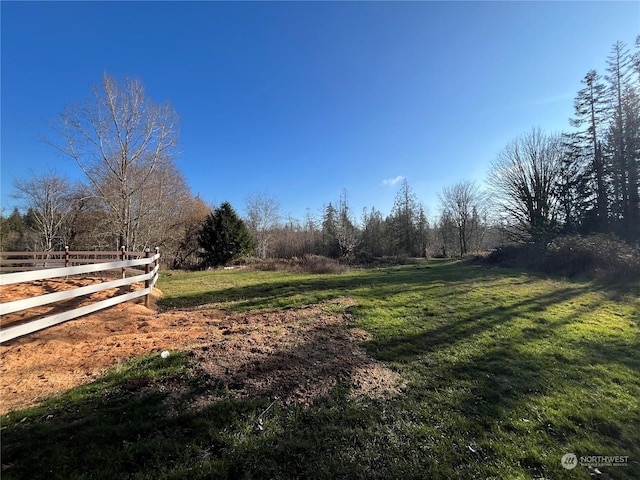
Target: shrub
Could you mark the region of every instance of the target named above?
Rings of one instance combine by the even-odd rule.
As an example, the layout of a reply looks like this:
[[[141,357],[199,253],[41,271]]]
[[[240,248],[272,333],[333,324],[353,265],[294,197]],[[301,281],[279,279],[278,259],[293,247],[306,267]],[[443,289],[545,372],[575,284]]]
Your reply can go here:
[[[571,235],[557,238],[548,245],[542,263],[542,270],[546,272],[570,277],[581,276],[622,281],[640,279],[640,250],[618,239],[612,235],[597,234],[586,236]]]
[[[529,244],[504,246],[490,253],[486,258],[485,263],[508,267],[515,267],[541,271],[546,273],[568,277],[582,277],[612,281],[627,281],[640,280],[640,249],[624,242],[612,235],[595,234],[586,236],[573,235],[558,237],[548,244]]]
[[[301,261],[299,267],[303,272],[310,273],[316,273],[320,274],[325,273],[340,273],[346,271],[346,267],[337,260],[332,258],[316,255],[305,255]]]
[[[544,245],[530,243],[532,244],[523,244],[505,245],[489,253],[485,259],[485,263],[514,268],[523,268],[535,270],[539,269],[540,265],[540,260],[544,252]]]

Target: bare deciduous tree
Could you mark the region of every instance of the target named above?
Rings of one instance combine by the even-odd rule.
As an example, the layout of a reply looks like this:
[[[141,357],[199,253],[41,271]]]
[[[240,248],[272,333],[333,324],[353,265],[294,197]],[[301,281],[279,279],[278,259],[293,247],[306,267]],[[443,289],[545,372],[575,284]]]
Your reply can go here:
[[[118,244],[133,249],[140,247],[140,213],[152,199],[150,195],[161,193],[157,188],[149,191],[148,186],[157,172],[171,168],[178,138],[178,116],[168,103],[159,106],[147,97],[142,83],[135,79],[125,79],[120,83],[105,73],[101,85],[93,88],[93,96],[84,102],[71,104],[61,114],[58,122],[53,127],[59,138],[47,141],[65,154],[74,159],[86,176],[93,190],[107,208],[112,231],[116,232]]]
[[[278,199],[274,196],[266,192],[254,192],[247,196],[245,201],[247,214],[247,226],[255,241],[255,253],[258,258],[267,258],[271,246],[273,234],[280,221],[280,205]]]
[[[491,165],[488,177],[496,202],[509,217],[514,220],[514,238],[518,240],[541,239],[553,232],[556,227],[559,204],[556,187],[562,172],[562,146],[559,135],[545,135],[537,128],[510,143],[501,151]]]
[[[21,201],[24,209],[30,211],[36,231],[38,244],[33,246],[38,250],[49,251],[65,246],[56,244],[60,238],[61,228],[70,210],[70,203],[71,183],[67,177],[61,176],[52,171],[40,175],[32,174],[31,178],[24,180],[18,179],[14,180],[13,185],[17,192],[11,196]]]
[[[439,196],[443,212],[443,218],[449,219],[456,225],[457,235],[457,240],[460,256],[464,256],[472,250],[477,249],[480,242],[479,237],[481,233],[481,218],[485,217],[486,203],[484,195],[473,181],[461,181],[450,187],[445,187]]]

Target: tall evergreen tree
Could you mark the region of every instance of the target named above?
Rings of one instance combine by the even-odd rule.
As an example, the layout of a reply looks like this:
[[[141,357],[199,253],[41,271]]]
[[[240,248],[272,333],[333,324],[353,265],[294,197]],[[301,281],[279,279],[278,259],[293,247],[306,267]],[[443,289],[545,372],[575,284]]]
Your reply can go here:
[[[438,255],[447,258],[452,256],[457,252],[458,246],[458,232],[456,223],[450,211],[444,209],[438,221],[436,234],[439,247]]]
[[[339,208],[337,214],[336,231],[336,235],[341,256],[349,256],[353,253],[359,241],[359,232],[352,219],[351,213],[348,205],[346,189],[343,189],[339,203]]]
[[[429,223],[426,214],[422,205],[419,205],[419,210],[418,210],[416,227],[417,241],[417,251],[420,257],[421,256],[427,257],[428,253],[429,241]]]
[[[204,267],[223,265],[234,259],[251,252],[254,247],[253,240],[244,222],[236,213],[229,202],[224,202],[208,215],[198,236],[198,241],[202,250],[201,254]]]
[[[1,216],[0,239],[0,251],[19,251],[25,249],[24,241],[25,235],[25,222],[17,207],[16,207],[8,217]]]
[[[570,120],[571,125],[580,129],[573,138],[578,142],[577,146],[584,148],[590,159],[590,168],[583,173],[593,181],[595,197],[592,202],[592,208],[595,214],[593,230],[606,230],[608,214],[608,197],[607,184],[605,178],[605,166],[602,148],[602,133],[607,112],[606,93],[606,88],[595,69],[587,73],[582,82],[585,86],[578,93],[574,101],[574,109],[575,117]]]
[[[381,213],[373,207],[369,213],[365,207],[362,217],[362,232],[361,243],[358,251],[367,256],[379,257],[385,254],[385,222]]]
[[[418,251],[418,238],[416,229],[418,210],[418,203],[415,195],[408,183],[406,178],[404,179],[394,201],[393,209],[388,219],[391,229],[389,233],[392,247],[395,254],[401,254],[413,256],[419,256],[423,255]]]
[[[625,141],[628,158],[626,165],[628,169],[627,179],[628,187],[628,206],[625,221],[625,229],[630,238],[636,241],[640,241],[640,82],[634,87],[629,87],[625,96],[625,101],[623,107],[623,112],[625,128]]]
[[[324,209],[324,213],[322,221],[322,253],[327,256],[333,258],[338,258],[340,255],[340,247],[338,237],[338,213],[332,203],[328,203],[330,204]]]
[[[630,157],[627,132],[628,126],[625,121],[624,106],[626,102],[625,97],[628,93],[630,75],[631,57],[629,51],[623,42],[618,41],[613,45],[611,53],[607,60],[607,69],[608,73],[605,77],[608,83],[609,106],[610,110],[606,149],[609,159],[608,165],[612,190],[611,206],[612,220],[618,223],[624,222],[624,218],[631,214],[629,177],[632,159]]]
[[[580,143],[576,133],[563,133],[562,138],[562,146],[563,152],[558,180],[555,187],[558,200],[560,206],[559,213],[559,220],[562,225],[561,230],[565,233],[574,233],[583,232],[584,226],[595,223],[587,221],[588,213],[594,193],[591,183],[586,172],[590,171],[590,161]]]

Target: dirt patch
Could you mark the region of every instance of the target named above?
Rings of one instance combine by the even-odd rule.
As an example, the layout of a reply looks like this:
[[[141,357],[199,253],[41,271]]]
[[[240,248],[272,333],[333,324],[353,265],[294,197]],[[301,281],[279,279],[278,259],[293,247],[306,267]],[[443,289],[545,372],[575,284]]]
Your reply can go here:
[[[366,332],[350,326],[351,319],[346,310],[354,302],[346,297],[300,309],[236,313],[214,310],[157,312],[140,304],[125,303],[0,345],[0,414],[34,405],[46,397],[93,380],[114,365],[139,355],[169,350],[191,350],[194,371],[217,388],[197,399],[193,406],[198,407],[217,399],[215,392],[226,391],[239,397],[270,396],[286,403],[297,402],[308,405],[329,392],[339,381],[351,383],[353,395],[385,396],[397,393],[400,383],[398,374],[366,354],[359,344],[367,338]],[[0,290],[3,300],[32,296],[68,288],[55,281],[45,281],[19,287],[21,291],[12,293],[7,285]],[[7,323],[26,320],[22,318],[6,318]],[[97,279],[82,279],[87,282]]]
[[[343,381],[352,384],[352,394],[378,397],[397,393],[399,375],[371,357],[358,345],[369,337],[365,331],[349,327],[352,318],[343,311],[354,302],[350,299],[342,298],[300,309],[271,312],[257,312],[229,316],[215,325],[215,341],[194,347],[196,363],[200,372],[222,387],[240,397],[267,396],[278,399],[285,403],[295,402],[310,405],[318,398],[327,394],[339,382]],[[215,395],[201,397],[201,403],[215,399]]]

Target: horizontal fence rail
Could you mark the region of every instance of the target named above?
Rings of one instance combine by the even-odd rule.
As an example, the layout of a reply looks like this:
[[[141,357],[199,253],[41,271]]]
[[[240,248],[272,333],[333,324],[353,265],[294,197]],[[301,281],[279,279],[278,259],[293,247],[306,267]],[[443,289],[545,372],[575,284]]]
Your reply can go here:
[[[128,252],[123,249],[116,251],[70,251],[68,248],[63,251],[31,251],[9,252],[0,252],[0,273],[5,273],[23,271],[39,270],[53,268],[67,267],[82,264],[92,264],[105,262],[111,260],[117,260],[121,261],[144,257],[146,252]]]
[[[39,280],[112,270],[121,270],[124,278],[99,283],[62,291],[9,302],[1,302],[0,307],[0,316],[66,300],[140,282],[145,282],[145,288],[140,290],[119,295],[71,310],[59,313],[18,325],[0,330],[0,344],[5,342],[30,333],[124,302],[145,296],[145,305],[149,306],[149,296],[158,279],[159,263],[160,255],[156,247],[156,253],[151,256],[149,250],[141,254],[145,257],[129,260],[97,263],[69,267],[55,268],[0,274],[0,286],[8,285]],[[130,277],[125,277],[125,271],[133,271],[137,275]],[[96,254],[113,252],[86,252],[92,255]],[[144,266],[144,271],[130,268]],[[124,257],[124,252],[114,252]],[[11,252],[11,254],[21,254],[25,252]],[[68,256],[71,252],[62,252]],[[3,256],[8,254],[3,252]]]
[[[4,274],[0,275],[0,285],[6,285],[66,276],[112,270],[123,268],[149,264],[149,259],[143,258],[141,259],[112,262],[94,263],[96,264],[72,267],[53,268],[42,270],[37,270]]]

